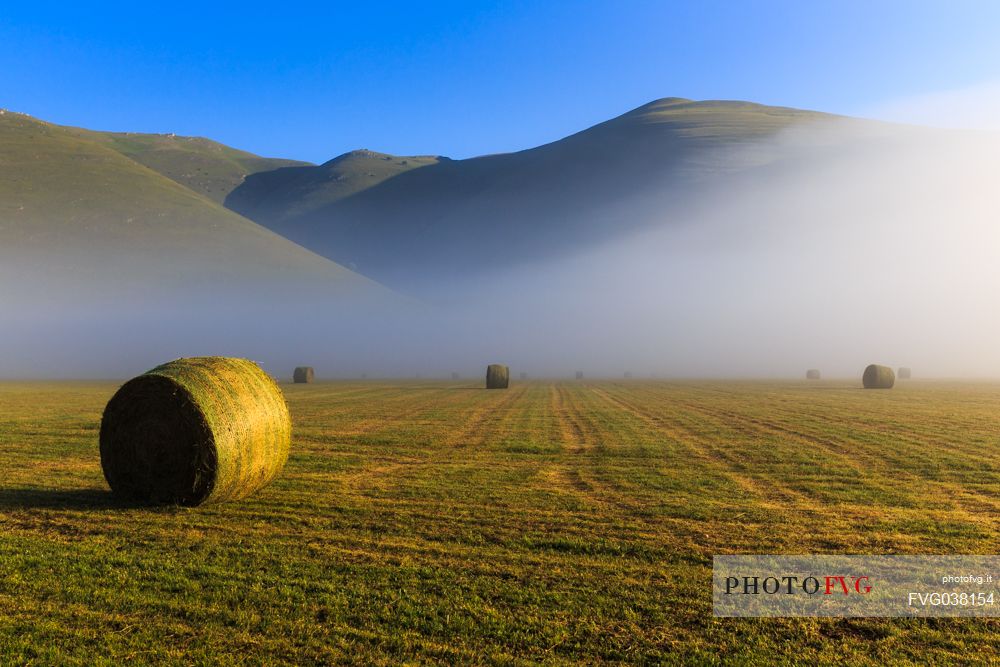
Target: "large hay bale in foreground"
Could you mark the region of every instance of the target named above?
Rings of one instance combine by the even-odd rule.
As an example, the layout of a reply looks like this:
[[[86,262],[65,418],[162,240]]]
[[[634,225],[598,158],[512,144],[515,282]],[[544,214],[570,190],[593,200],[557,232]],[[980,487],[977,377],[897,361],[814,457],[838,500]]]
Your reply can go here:
[[[498,364],[490,364],[487,369],[486,380],[486,389],[506,389],[509,385],[509,369],[506,365]]]
[[[893,370],[888,367],[874,364],[870,364],[865,370],[863,374],[863,386],[867,389],[890,389],[894,386],[895,378]]]
[[[899,380],[907,379],[911,379],[911,369],[908,367],[899,367],[897,376]]]
[[[101,462],[105,477],[115,494],[132,500],[190,505],[241,499],[262,488],[280,472],[288,457],[292,427],[288,410],[278,385],[251,360],[217,357],[178,359],[155,368],[123,385],[106,405],[101,424],[100,439]]]
[[[809,369],[806,373],[806,379],[813,380],[817,380],[821,379],[821,375],[819,369]]]
[[[312,383],[314,380],[314,369],[311,367],[300,366],[302,367],[296,367],[293,374],[293,379],[294,383]]]

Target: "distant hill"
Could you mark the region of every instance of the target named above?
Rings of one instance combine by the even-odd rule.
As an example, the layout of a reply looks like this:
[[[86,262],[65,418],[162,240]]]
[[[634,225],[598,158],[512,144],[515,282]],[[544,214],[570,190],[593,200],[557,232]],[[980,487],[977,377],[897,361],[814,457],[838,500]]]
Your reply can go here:
[[[248,182],[225,200],[227,207],[242,214],[248,213],[277,225],[287,220],[321,211],[341,200],[415,168],[436,164],[446,158],[424,156],[412,157],[398,157],[362,149],[347,153],[318,166],[292,166],[253,174],[246,177]]]
[[[101,132],[76,128],[63,128],[71,134],[100,143],[194,191],[204,195],[219,203],[248,176],[258,172],[274,170],[284,167],[305,166],[309,163],[277,158],[265,158],[200,137],[188,137],[171,134],[150,134],[127,132]]]
[[[95,296],[110,299],[125,295],[153,298],[170,290],[210,300],[214,287],[225,286],[250,290],[255,286],[268,286],[274,290],[313,289],[326,294],[382,293],[382,287],[226,209],[211,199],[122,154],[119,138],[53,125],[22,114],[6,112],[0,115],[0,272],[3,282],[0,298],[27,300],[32,293],[46,297]]]
[[[774,156],[755,153],[753,146],[787,128],[835,118],[827,114],[741,102],[663,98],[559,141],[524,151],[460,160],[397,157],[366,152],[349,153],[320,166],[284,169],[250,176],[227,197],[225,205],[301,244],[376,279],[398,286],[513,266],[521,262],[550,259],[626,233],[645,223],[641,216],[631,214],[626,205],[654,194],[660,199],[688,191],[703,181],[768,163]]]
[[[371,284],[352,270],[388,286],[419,294],[421,285],[453,281],[536,262],[543,264],[646,228],[681,220],[699,188],[718,188],[721,177],[745,187],[777,165],[794,164],[795,152],[777,150],[772,139],[787,129],[819,127],[826,120],[874,128],[877,124],[808,111],[733,101],[699,101],[666,97],[560,140],[520,152],[457,160],[436,156],[401,157],[365,150],[352,151],[320,165],[261,157],[205,139],[161,134],[110,133],[54,125],[17,113],[0,114],[0,257],[47,257],[57,272],[142,278],[117,285],[194,284],[208,276],[237,285],[253,278],[259,284],[283,275],[315,286]],[[842,150],[817,142],[798,149],[811,165],[823,151]]]

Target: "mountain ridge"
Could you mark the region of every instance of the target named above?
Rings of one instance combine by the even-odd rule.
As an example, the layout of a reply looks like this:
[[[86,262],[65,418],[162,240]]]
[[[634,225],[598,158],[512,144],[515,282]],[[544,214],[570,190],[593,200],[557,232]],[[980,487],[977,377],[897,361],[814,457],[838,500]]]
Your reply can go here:
[[[616,212],[624,203],[654,193],[664,198],[748,165],[733,160],[737,148],[749,165],[771,157],[753,155],[752,147],[787,128],[843,118],[818,112],[732,100],[695,101],[682,98],[661,98],[558,140],[518,151],[454,160],[439,159],[397,171],[349,192],[321,175],[328,165],[350,162],[350,152],[321,165],[260,173],[249,177],[226,198],[225,205],[299,243],[388,284],[406,285],[416,278],[441,278],[551,258],[632,230],[639,222]],[[382,156],[383,161],[398,163],[415,159],[408,156]],[[490,263],[481,258],[502,247],[503,251]]]
[[[551,261],[639,231],[653,222],[666,225],[684,215],[680,207],[699,188],[793,158],[770,142],[785,130],[848,122],[871,129],[878,123],[813,111],[734,100],[701,100],[665,96],[557,140],[523,150],[453,160],[439,155],[400,156],[363,149],[352,150],[317,165],[276,158],[264,158],[203,138],[167,134],[109,133],[36,122],[65,138],[85,142],[49,162],[69,184],[84,177],[88,170],[74,172],[68,165],[91,166],[101,162],[92,149],[98,146],[135,166],[127,169],[117,162],[120,178],[110,174],[71,201],[56,180],[46,184],[53,194],[44,202],[53,221],[83,217],[99,229],[110,220],[118,220],[118,233],[128,236],[134,225],[122,208],[168,218],[184,230],[194,218],[230,230],[238,219],[267,230],[299,248],[386,285],[408,289],[422,282],[447,281],[502,271],[524,263]],[[23,172],[10,171],[6,198],[0,183],[0,225],[24,214],[3,208],[22,194],[39,184],[23,176],[38,164],[30,163]],[[171,252],[203,252],[211,247],[237,260],[220,239],[200,244],[172,238]],[[149,187],[159,193],[155,202],[144,198]],[[91,192],[107,194],[103,202],[92,201]],[[89,157],[82,157],[80,146],[91,146]],[[181,202],[188,195],[202,203]]]

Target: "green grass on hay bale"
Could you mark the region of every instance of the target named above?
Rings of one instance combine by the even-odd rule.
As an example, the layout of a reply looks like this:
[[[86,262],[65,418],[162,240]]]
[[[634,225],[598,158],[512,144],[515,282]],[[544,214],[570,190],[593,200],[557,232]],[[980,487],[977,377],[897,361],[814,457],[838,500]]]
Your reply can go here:
[[[870,364],[865,370],[863,376],[863,386],[867,389],[890,389],[894,386],[895,376],[892,369],[888,367],[874,364]]]
[[[306,367],[296,367],[293,374],[293,379],[294,383],[312,383],[314,379],[314,369],[311,367]]]
[[[507,389],[509,386],[509,369],[506,365],[498,364],[490,364],[487,369],[486,384],[486,389]]]
[[[194,505],[245,498],[269,483],[282,470],[290,450],[291,422],[286,402],[276,383],[251,360],[219,357],[178,359],[155,368],[125,383],[107,404],[102,419],[100,437],[101,462],[106,479],[116,495],[137,501]]]

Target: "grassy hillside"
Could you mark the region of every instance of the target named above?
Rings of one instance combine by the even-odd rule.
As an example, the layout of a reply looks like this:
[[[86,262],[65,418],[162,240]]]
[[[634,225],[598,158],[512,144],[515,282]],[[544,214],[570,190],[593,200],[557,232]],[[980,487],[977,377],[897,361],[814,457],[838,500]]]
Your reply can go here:
[[[351,152],[318,166],[259,157],[205,139],[167,135],[101,132],[51,125],[19,114],[0,115],[0,229],[8,240],[39,249],[68,248],[82,259],[75,265],[103,265],[102,252],[111,253],[117,262],[131,261],[130,272],[184,257],[182,263],[211,261],[224,273],[238,263],[245,269],[300,263],[321,266],[319,261],[218,206],[219,202],[299,245],[384,283],[407,288],[535,261],[546,262],[599,243],[619,238],[645,226],[653,216],[660,224],[680,215],[676,202],[715,179],[773,163],[775,155],[757,145],[781,130],[830,118],[824,114],[741,102],[698,102],[669,97],[558,141],[526,151],[461,160],[432,157],[399,157],[363,150]],[[248,252],[243,244],[252,237],[258,247]]]
[[[509,391],[485,391],[479,383],[342,383],[284,386],[296,428],[288,467],[273,484],[246,502],[194,509],[129,507],[115,504],[102,479],[97,442],[101,410],[116,388],[115,383],[0,383],[0,436],[5,468],[0,484],[0,654],[14,664],[271,664],[547,663],[881,665],[994,664],[1000,652],[1000,621],[993,619],[736,619],[712,617],[711,568],[714,553],[991,554],[1000,543],[1000,466],[994,448],[1000,427],[1000,386],[912,382],[883,393],[866,392],[854,383],[515,382]]]
[[[88,134],[52,125],[24,115],[7,112],[0,116],[0,261],[0,270],[8,284],[16,280],[21,292],[66,289],[92,292],[108,286],[136,291],[173,284],[207,288],[222,281],[236,285],[251,279],[263,282],[275,279],[322,284],[332,290],[371,286],[370,282],[222,207],[215,202],[142,165]]]
[[[640,216],[622,213],[622,205],[654,194],[661,198],[686,192],[709,179],[769,162],[774,157],[766,152],[756,155],[751,147],[783,129],[832,118],[824,114],[741,102],[700,102],[671,98],[654,102],[570,137],[531,150],[464,160],[437,161],[381,179],[346,197],[340,190],[323,203],[312,184],[326,180],[323,171],[329,166],[294,169],[250,178],[227,199],[227,205],[321,254],[358,267],[361,272],[395,284],[409,284],[416,278],[451,277],[486,267],[495,269],[535,259],[546,260],[577,248],[626,234],[644,222]]]
[[[317,212],[347,197],[363,191],[391,178],[415,168],[436,164],[444,158],[424,156],[400,157],[365,150],[357,150],[345,154],[318,166],[298,166],[278,169],[249,175],[243,184],[224,201],[227,207],[242,214],[247,213],[278,225],[287,220]]]
[[[265,158],[243,151],[235,149],[205,138],[177,136],[172,134],[157,134],[102,132],[66,127],[69,133],[106,145],[141,164],[218,203],[222,203],[228,194],[242,183],[247,176],[285,167],[305,166],[309,163],[277,158]]]

